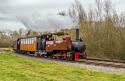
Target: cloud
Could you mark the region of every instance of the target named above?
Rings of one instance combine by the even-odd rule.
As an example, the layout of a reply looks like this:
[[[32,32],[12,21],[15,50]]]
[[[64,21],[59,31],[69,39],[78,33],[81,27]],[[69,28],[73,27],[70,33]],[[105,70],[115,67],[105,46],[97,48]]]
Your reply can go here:
[[[8,20],[0,20],[0,31],[12,30],[13,31],[21,29],[26,29],[24,25],[21,23],[17,21],[14,21],[10,20],[12,21]]]
[[[73,26],[72,19],[71,21],[70,17],[66,16],[65,17],[63,16],[55,15],[59,12],[63,11],[67,11],[71,6],[71,4],[75,1],[73,0],[0,0],[0,20],[8,23],[12,21],[16,23],[18,22],[22,23],[23,22],[27,28],[30,28],[37,31],[37,30],[42,31],[52,31],[58,29],[68,27],[66,28]],[[121,9],[122,13],[124,11],[124,7],[123,3],[125,3],[125,1],[123,0],[112,0],[113,2],[114,3],[119,6],[119,11],[118,9],[119,13]],[[86,0],[88,1],[83,0],[79,0],[82,4],[86,11],[89,5],[94,3],[94,0]]]
[[[19,14],[18,12],[22,13],[20,14],[24,13],[28,13],[28,11],[30,12],[43,11],[43,14],[45,10],[45,13],[51,13],[55,12],[53,13],[57,13],[59,9],[60,10],[67,10],[68,8],[74,0],[70,0],[64,1],[66,0],[62,1],[64,0],[4,0],[6,1],[0,0],[1,1],[0,6],[1,13],[2,12],[6,13]],[[52,12],[49,11],[52,10],[54,11]]]
[[[62,16],[56,15],[57,13],[62,11],[68,9],[68,6],[72,4],[70,3],[74,0],[65,1],[61,0],[62,1],[54,0],[6,0],[4,1],[0,0],[1,4],[0,2],[0,9],[1,13],[0,16],[0,20],[16,20],[24,23],[27,28],[32,29],[36,31],[53,31],[60,28],[60,27],[64,28],[65,27],[69,27],[73,26],[73,24],[70,18],[71,17],[65,16],[66,17]]]

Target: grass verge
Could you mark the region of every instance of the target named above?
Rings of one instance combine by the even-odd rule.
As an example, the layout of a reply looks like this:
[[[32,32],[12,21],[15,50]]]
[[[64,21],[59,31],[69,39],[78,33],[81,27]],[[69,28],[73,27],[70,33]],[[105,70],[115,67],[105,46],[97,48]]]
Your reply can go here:
[[[47,62],[36,61],[28,59],[20,58],[15,56],[13,53],[5,52],[4,54],[0,54],[0,81],[125,81],[125,75],[110,74],[101,72],[96,72],[85,69],[69,66],[67,66],[60,64],[53,63]]]

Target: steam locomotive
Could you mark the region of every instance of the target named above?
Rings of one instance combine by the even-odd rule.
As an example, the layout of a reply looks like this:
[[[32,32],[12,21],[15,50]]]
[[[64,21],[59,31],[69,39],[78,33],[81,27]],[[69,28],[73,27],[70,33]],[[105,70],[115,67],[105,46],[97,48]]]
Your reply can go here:
[[[86,46],[84,42],[80,39],[79,39],[78,35],[76,41],[72,41],[70,35],[66,34],[68,33],[59,32],[57,33],[51,33],[43,34],[39,36],[26,37],[22,38],[18,38],[14,43],[13,48],[16,53],[24,54],[28,54],[28,55],[32,54],[36,56],[40,56],[44,57],[53,58],[59,59],[70,60],[74,61],[88,57],[87,56],[87,55],[85,51],[86,50]],[[60,39],[62,40],[59,40]]]

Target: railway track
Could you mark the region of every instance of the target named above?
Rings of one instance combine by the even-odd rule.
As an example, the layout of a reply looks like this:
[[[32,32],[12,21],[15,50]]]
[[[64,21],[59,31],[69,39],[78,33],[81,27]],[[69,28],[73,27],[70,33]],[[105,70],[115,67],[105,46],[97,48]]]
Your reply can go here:
[[[21,54],[21,55],[32,58],[40,59],[44,59],[49,60],[61,62],[74,63],[82,64],[91,65],[100,66],[104,67],[108,67],[111,68],[109,67],[114,68],[118,68],[116,69],[120,68],[125,69],[125,63],[123,62],[121,62],[119,61],[120,62],[116,61],[118,62],[105,60],[95,59],[90,58],[92,59],[88,58],[90,59],[84,59],[76,61],[69,61],[56,59],[50,58],[40,57],[36,57],[32,55],[25,55]],[[20,54],[16,54],[16,55],[20,55]]]
[[[116,62],[112,61],[113,62],[109,61],[102,60],[98,61],[98,59],[96,60],[97,59],[92,60],[88,59],[88,60],[77,61],[78,63],[82,63],[90,65],[100,66],[107,67],[120,68],[124,68],[125,70],[125,63],[118,62],[118,61]]]

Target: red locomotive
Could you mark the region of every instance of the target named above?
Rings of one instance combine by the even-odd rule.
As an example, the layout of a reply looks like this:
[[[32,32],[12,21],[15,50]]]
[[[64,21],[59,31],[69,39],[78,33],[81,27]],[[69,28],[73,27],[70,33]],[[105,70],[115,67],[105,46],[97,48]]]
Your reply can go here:
[[[15,41],[13,48],[15,51],[15,52],[19,53],[23,54],[21,53],[28,54],[34,54],[36,56],[40,56],[52,58],[62,59],[69,60],[76,60],[84,58],[86,58],[86,56],[87,56],[85,51],[86,47],[83,41],[79,39],[78,39],[74,42],[72,41],[70,36],[68,34],[60,32],[61,33],[54,33],[44,34],[40,36],[36,36],[30,37],[20,38]],[[59,37],[63,40],[57,40],[58,38]]]

